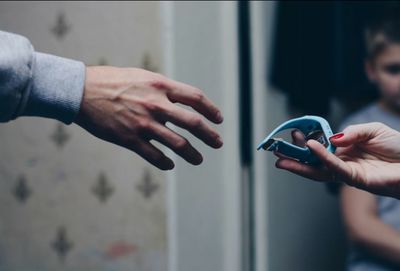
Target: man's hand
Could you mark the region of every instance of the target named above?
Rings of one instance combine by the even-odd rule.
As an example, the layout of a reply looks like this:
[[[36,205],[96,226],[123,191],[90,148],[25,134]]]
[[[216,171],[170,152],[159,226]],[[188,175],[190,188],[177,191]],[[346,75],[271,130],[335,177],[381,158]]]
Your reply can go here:
[[[338,181],[345,182],[349,185],[377,194],[400,198],[400,133],[381,123],[368,123],[366,124],[352,125],[348,127],[338,136],[333,136],[330,140],[337,148],[335,154],[328,152],[323,145],[314,140],[307,141],[307,145],[315,155],[324,163],[320,167],[303,164],[277,153],[276,154],[279,158],[276,163],[277,167],[317,181]],[[301,136],[299,131],[295,131],[292,135],[296,144],[301,141]]]
[[[86,71],[85,89],[80,111],[75,122],[95,136],[134,151],[155,166],[163,170],[171,170],[174,166],[173,161],[151,143],[150,140],[156,140],[171,149],[190,163],[196,165],[200,164],[203,160],[202,156],[190,143],[187,139],[167,127],[165,122],[170,122],[187,130],[213,148],[220,148],[223,143],[218,133],[208,125],[201,115],[217,124],[222,122],[223,118],[218,108],[197,88],[171,80],[161,75],[140,69],[130,68],[102,67],[88,67]],[[174,103],[180,103],[192,107],[198,114],[178,106]]]

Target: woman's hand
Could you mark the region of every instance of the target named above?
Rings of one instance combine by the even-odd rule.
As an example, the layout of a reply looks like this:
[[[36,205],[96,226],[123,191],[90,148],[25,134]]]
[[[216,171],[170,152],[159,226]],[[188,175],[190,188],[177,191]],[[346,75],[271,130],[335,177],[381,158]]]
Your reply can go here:
[[[312,166],[300,163],[276,153],[279,158],[276,163],[276,167],[287,170],[299,175],[318,181],[340,181],[352,186],[377,194],[395,197],[400,197],[400,133],[381,123],[369,123],[365,124],[353,125],[347,127],[342,133],[334,135],[330,139],[331,143],[338,147],[335,154],[328,152],[323,145],[314,140],[307,141],[307,145],[315,155],[319,157],[322,162],[322,166]],[[301,141],[301,136],[299,131],[293,133],[294,141]]]

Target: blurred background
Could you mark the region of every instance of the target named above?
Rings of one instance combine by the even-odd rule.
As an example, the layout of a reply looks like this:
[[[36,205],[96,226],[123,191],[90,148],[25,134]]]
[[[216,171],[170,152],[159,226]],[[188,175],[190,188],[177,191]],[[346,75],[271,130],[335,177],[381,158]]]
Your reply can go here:
[[[300,1],[270,2],[247,1],[233,2],[151,2],[11,2],[0,2],[0,30],[22,34],[30,39],[36,50],[83,61],[88,65],[105,65],[138,67],[162,73],[172,78],[201,88],[224,112],[225,122],[217,128],[224,138],[224,147],[219,151],[208,149],[190,135],[185,134],[205,156],[205,162],[200,167],[192,167],[174,155],[177,167],[173,172],[165,173],[153,168],[135,154],[92,137],[75,125],[67,126],[53,120],[22,118],[0,126],[0,270],[75,270],[201,271],[322,270],[345,270],[346,238],[335,189],[275,169],[272,154],[255,151],[257,144],[276,126],[290,118],[308,114],[319,115],[328,119],[335,133],[345,116],[377,98],[376,90],[369,84],[364,72],[365,47],[363,30],[367,21],[388,3],[383,1],[329,2]]]

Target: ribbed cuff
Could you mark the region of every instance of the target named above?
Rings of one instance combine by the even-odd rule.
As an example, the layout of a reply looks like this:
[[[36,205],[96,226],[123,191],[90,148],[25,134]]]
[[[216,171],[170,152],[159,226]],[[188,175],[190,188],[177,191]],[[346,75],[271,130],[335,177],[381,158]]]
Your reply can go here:
[[[30,93],[25,109],[22,115],[27,116],[37,116],[56,119],[67,124],[72,123],[79,111],[84,89],[85,73],[85,65],[81,62],[46,54],[35,52],[34,59],[33,72]]]

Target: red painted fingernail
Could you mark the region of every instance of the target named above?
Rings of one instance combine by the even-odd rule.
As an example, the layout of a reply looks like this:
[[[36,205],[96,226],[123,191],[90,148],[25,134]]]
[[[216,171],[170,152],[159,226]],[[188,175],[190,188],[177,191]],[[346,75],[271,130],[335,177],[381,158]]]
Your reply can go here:
[[[338,133],[334,135],[333,135],[329,138],[330,140],[333,139],[338,139],[343,137],[344,135],[344,133]]]

